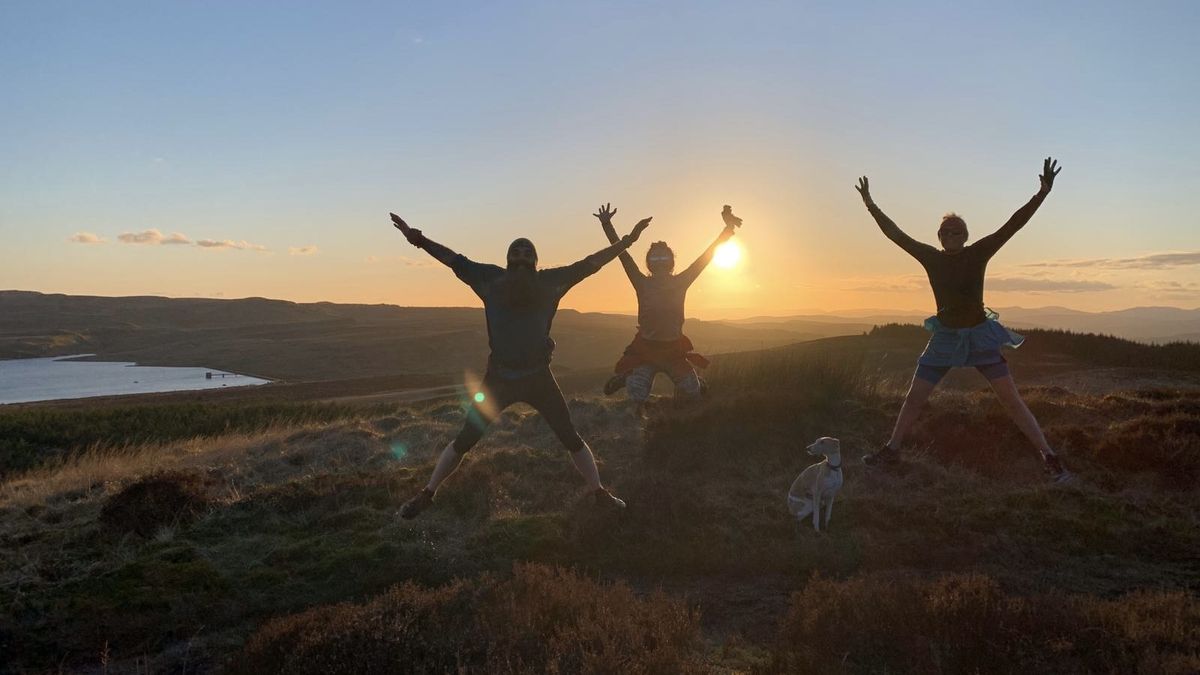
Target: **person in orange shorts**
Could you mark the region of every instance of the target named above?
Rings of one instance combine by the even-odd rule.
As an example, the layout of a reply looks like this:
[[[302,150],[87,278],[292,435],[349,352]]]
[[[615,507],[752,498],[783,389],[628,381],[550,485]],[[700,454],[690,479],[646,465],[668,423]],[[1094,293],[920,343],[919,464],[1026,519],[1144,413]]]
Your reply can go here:
[[[649,274],[644,274],[630,255],[624,250],[618,257],[636,293],[638,301],[638,327],[636,335],[614,368],[614,374],[605,385],[605,394],[611,394],[623,387],[627,387],[629,398],[642,410],[649,397],[654,379],[659,372],[666,373],[674,383],[676,398],[691,399],[701,397],[705,386],[695,369],[708,366],[707,359],[695,352],[691,342],[682,330],[685,319],[684,308],[687,291],[712,260],[717,247],[732,237],[743,221],[733,214],[730,206],[726,205],[722,213],[725,227],[713,243],[683,272],[674,274],[675,258],[673,250],[663,241],[653,242],[647,251],[646,263]],[[619,240],[611,220],[617,211],[606,203],[595,214],[611,244]]]

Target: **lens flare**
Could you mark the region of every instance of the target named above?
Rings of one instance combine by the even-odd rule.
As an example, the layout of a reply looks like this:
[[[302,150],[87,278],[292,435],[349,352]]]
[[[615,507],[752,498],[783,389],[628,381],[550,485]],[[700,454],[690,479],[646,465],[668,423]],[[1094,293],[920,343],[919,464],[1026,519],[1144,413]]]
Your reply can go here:
[[[483,385],[483,378],[472,371],[468,370],[464,372],[463,387],[460,391],[459,400],[464,412],[474,406],[486,417],[492,417],[500,412],[496,408],[496,404],[487,393]]]
[[[741,260],[742,252],[740,245],[733,241],[727,241],[719,246],[715,251],[713,262],[719,267],[728,269],[737,266]]]

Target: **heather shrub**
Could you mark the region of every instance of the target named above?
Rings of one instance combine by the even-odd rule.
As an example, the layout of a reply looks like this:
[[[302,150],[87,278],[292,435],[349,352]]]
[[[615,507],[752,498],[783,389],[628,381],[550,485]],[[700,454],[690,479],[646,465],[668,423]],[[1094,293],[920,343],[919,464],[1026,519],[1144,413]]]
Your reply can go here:
[[[363,604],[342,603],[272,620],[251,637],[229,668],[232,673],[286,672],[291,673],[435,672],[542,673],[649,673],[694,671],[693,652],[698,634],[698,615],[680,601],[657,593],[641,600],[624,584],[602,584],[565,569],[518,563],[508,579],[487,575],[428,589],[412,583],[402,584]]]
[[[1153,472],[1164,486],[1180,489],[1193,489],[1200,478],[1200,417],[1194,414],[1170,413],[1166,415],[1147,415],[1130,419],[1113,426],[1100,439],[1094,451],[1095,458],[1108,467],[1128,472]]]
[[[102,508],[99,517],[100,523],[109,530],[121,533],[131,532],[146,537],[151,537],[159,528],[189,521],[208,507],[209,503],[205,490],[203,478],[199,474],[182,472],[163,472],[143,478],[128,485],[108,499]]]
[[[1200,602],[1183,592],[1142,592],[1111,600],[1052,593],[1027,598],[1006,594],[994,580],[982,574],[949,575],[932,581],[886,575],[862,576],[841,582],[816,578],[793,596],[791,608],[783,622],[771,670],[783,672],[1004,673],[1013,672],[1119,672],[1174,673],[1194,672],[1200,664]]]

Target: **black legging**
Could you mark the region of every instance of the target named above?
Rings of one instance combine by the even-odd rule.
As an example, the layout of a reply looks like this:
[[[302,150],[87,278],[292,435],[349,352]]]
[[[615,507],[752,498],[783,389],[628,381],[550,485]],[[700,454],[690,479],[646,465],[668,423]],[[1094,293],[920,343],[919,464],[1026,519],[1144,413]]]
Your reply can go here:
[[[501,378],[490,371],[485,375],[481,389],[485,398],[482,402],[476,401],[470,407],[465,424],[455,439],[453,445],[455,451],[461,454],[471,449],[482,437],[487,428],[506,407],[519,402],[527,403],[538,411],[567,450],[575,452],[583,448],[585,443],[575,430],[569,410],[559,387],[548,366],[531,374],[513,379]]]

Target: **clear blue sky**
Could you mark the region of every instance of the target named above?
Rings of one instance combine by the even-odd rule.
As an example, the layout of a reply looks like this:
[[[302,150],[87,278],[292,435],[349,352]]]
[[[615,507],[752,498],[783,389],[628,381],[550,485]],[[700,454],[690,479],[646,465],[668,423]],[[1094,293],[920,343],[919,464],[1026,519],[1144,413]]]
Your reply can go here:
[[[949,209],[964,214],[975,238],[997,226],[1036,190],[1041,158],[1053,153],[1066,167],[1044,208],[993,262],[988,304],[1059,305],[1101,309],[1150,304],[1200,306],[1200,255],[1164,258],[1158,254],[1200,252],[1193,195],[1200,180],[1200,51],[1195,47],[1200,3],[826,3],[490,3],[0,2],[0,287],[74,293],[287,298],[408,304],[474,304],[474,297],[444,269],[430,266],[389,227],[386,214],[393,209],[434,238],[476,259],[498,261],[510,239],[521,234],[537,241],[544,263],[570,262],[605,243],[590,213],[604,200],[616,204],[622,231],[644,214],[656,217],[645,241],[664,238],[688,259],[717,234],[725,202],[744,217],[742,266],[708,272],[690,298],[691,315],[713,316],[867,307],[925,308],[932,303],[916,265],[878,233],[851,186],[865,172],[880,205],[912,235],[932,242],[938,218]],[[616,266],[580,286],[563,304],[587,310],[630,310],[634,297]],[[121,242],[119,236],[152,230],[183,235],[190,245]]]

